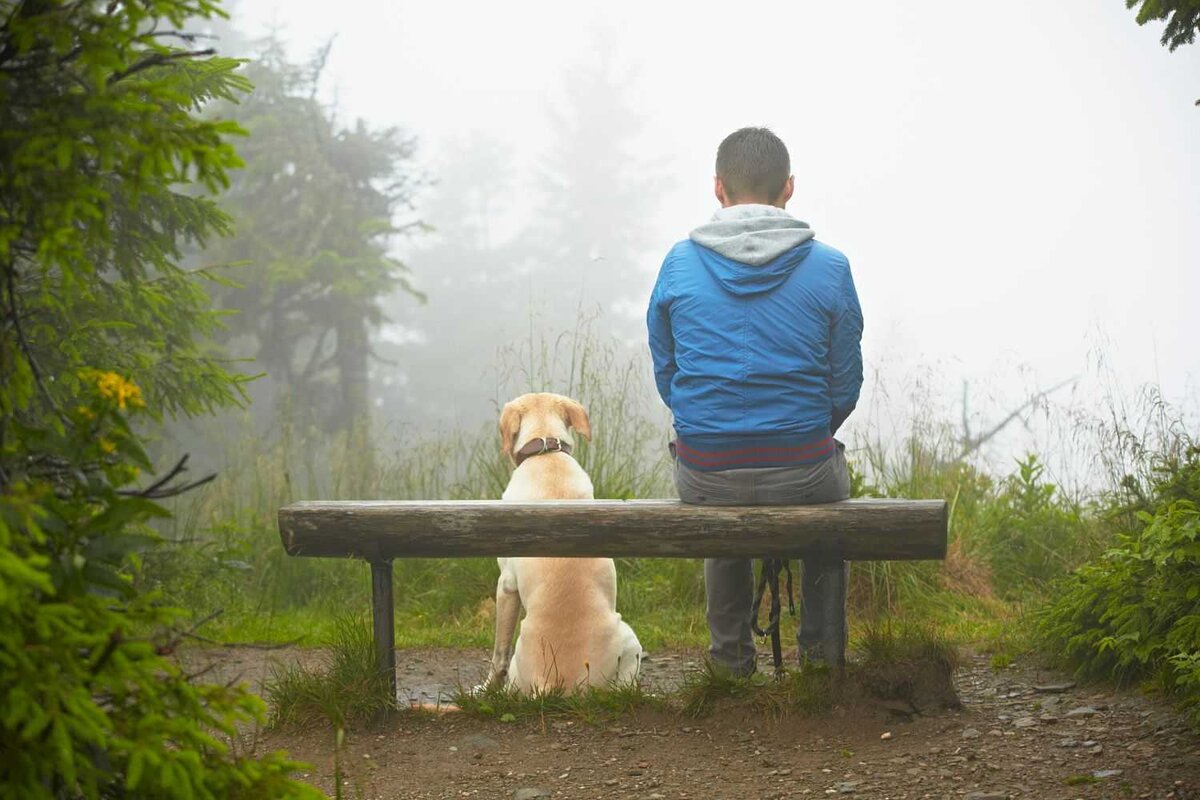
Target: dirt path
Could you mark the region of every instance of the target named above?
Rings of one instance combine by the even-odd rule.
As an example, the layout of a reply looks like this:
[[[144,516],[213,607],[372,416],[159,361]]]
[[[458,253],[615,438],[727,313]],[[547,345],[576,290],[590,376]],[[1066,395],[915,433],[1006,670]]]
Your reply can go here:
[[[772,720],[743,708],[728,708],[698,720],[662,712],[646,712],[599,727],[562,719],[538,725],[507,724],[452,715],[400,714],[384,725],[348,733],[342,750],[343,796],[365,798],[638,798],[642,800],[851,796],[877,798],[1168,798],[1200,800],[1200,741],[1169,707],[1146,697],[1088,687],[1041,691],[1067,679],[1022,664],[1000,671],[991,670],[985,657],[969,656],[955,678],[962,710],[927,709],[907,722],[881,703],[842,708],[822,717]],[[411,694],[431,697],[447,687],[477,683],[486,667],[483,651],[423,650],[400,652],[401,682]],[[331,794],[335,775],[331,732],[323,730],[300,733],[265,733],[257,737],[256,748],[285,748],[314,768],[303,776]],[[194,651],[188,660],[216,660],[215,676],[263,680],[270,660],[319,659],[319,652],[292,650],[269,652],[236,650]],[[700,653],[665,653],[646,663],[647,682],[651,688],[670,688]]]

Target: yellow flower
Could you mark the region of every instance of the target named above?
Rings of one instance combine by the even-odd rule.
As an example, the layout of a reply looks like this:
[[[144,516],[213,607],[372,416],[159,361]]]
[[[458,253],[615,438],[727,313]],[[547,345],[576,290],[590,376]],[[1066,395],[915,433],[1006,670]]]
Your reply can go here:
[[[115,444],[111,441],[101,436],[98,440],[98,444],[101,450],[106,454],[112,454],[115,450]]]
[[[120,409],[124,409],[128,406],[132,408],[139,408],[144,406],[141,390],[135,383],[127,380],[115,372],[107,372],[93,371],[89,374],[95,381],[100,395],[106,399],[115,401]]]

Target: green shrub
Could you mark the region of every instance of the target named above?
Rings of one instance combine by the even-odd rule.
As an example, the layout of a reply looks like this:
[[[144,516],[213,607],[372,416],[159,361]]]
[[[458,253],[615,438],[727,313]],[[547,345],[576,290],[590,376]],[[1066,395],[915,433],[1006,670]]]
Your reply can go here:
[[[227,139],[240,130],[228,121],[198,120],[196,108],[214,98],[232,99],[249,88],[232,61],[181,48],[192,40],[180,36],[189,17],[220,14],[211,0],[108,2],[4,2],[0,20],[0,370],[0,798],[319,798],[319,792],[288,777],[298,765],[277,754],[256,757],[237,748],[239,728],[262,720],[264,703],[242,687],[195,684],[170,656],[181,638],[177,615],[135,580],[143,555],[158,540],[147,523],[167,513],[156,501],[197,485],[183,478],[185,461],[156,480],[135,426],[171,414],[198,414],[235,401],[241,380],[198,341],[219,324],[200,280],[206,273],[180,267],[181,247],[227,231],[229,222],[208,196],[227,182],[227,171],[240,163]]]
[[[126,797],[320,797],[317,793],[287,777],[299,765],[275,754],[255,758],[234,748],[238,725],[262,721],[264,703],[244,688],[195,684],[170,656],[182,637],[176,628],[179,612],[161,606],[155,594],[138,592],[131,578],[138,552],[156,541],[145,522],[164,513],[161,507],[128,488],[139,470],[150,466],[117,403],[105,386],[136,393],[138,388],[112,373],[98,373],[99,391],[67,413],[67,426],[39,431],[37,454],[101,466],[85,475],[61,476],[53,486],[27,475],[12,481],[0,495],[0,796],[25,798]]]
[[[1031,453],[1018,463],[1017,471],[1002,482],[994,499],[981,513],[968,547],[990,567],[996,589],[1003,594],[1012,595],[1040,587],[1085,560],[1093,551],[1087,522],[1076,505],[1065,497],[1057,485],[1044,480],[1045,466]]]
[[[1137,512],[1135,527],[1118,535],[1116,542],[1101,558],[1076,570],[1058,586],[1052,601],[1040,615],[1039,628],[1042,645],[1071,664],[1084,676],[1114,679],[1122,684],[1151,679],[1180,698],[1194,722],[1200,726],[1200,449],[1192,445],[1179,457],[1159,463],[1158,479],[1148,496],[1153,510]]]

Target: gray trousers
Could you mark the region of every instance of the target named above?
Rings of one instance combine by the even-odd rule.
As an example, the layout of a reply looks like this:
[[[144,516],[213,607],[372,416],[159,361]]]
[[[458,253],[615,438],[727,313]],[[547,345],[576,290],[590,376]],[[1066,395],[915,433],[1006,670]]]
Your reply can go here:
[[[843,445],[839,442],[833,456],[820,463],[794,466],[727,470],[714,472],[692,471],[676,458],[674,476],[679,496],[684,503],[704,505],[799,505],[832,502],[847,499],[850,493],[849,476]],[[748,559],[705,559],[704,570],[707,602],[706,611],[710,632],[710,658],[739,676],[755,671],[755,647],[751,624],[753,597],[755,587],[752,561]],[[811,559],[801,563],[801,622],[796,636],[800,654],[820,657],[818,645],[822,637],[822,621],[837,615],[844,617],[846,606],[845,579],[826,587],[817,579],[822,570],[833,565],[815,563]]]

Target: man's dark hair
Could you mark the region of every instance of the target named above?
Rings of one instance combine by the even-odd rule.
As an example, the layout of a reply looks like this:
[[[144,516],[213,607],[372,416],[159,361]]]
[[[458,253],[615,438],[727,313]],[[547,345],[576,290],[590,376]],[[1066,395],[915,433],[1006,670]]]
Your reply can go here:
[[[719,146],[716,159],[716,176],[721,180],[730,199],[752,198],[769,202],[775,200],[783,190],[790,173],[790,159],[786,146],[773,132],[764,127],[745,127],[734,132],[725,138]]]

